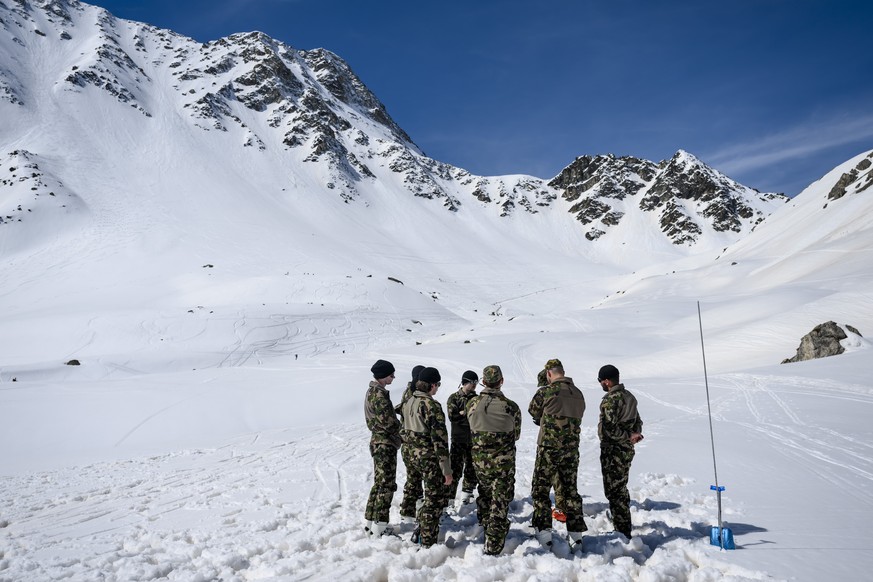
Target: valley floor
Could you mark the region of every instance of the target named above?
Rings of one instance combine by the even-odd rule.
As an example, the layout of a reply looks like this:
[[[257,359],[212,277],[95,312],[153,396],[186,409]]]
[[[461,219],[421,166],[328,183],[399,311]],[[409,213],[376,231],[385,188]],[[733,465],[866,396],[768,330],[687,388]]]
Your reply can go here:
[[[366,428],[359,422],[254,432],[211,448],[194,448],[123,460],[110,460],[56,470],[25,472],[0,478],[0,581],[53,580],[296,580],[461,580],[477,582],[496,580],[790,580],[858,579],[873,566],[873,549],[866,525],[872,514],[873,451],[864,428],[855,433],[834,429],[828,420],[841,414],[869,418],[873,395],[861,385],[836,384],[809,378],[730,374],[714,378],[716,433],[720,438],[722,480],[726,483],[725,516],[739,547],[730,553],[708,544],[717,505],[708,484],[712,469],[704,405],[687,403],[687,386],[653,383],[636,389],[647,422],[645,446],[640,446],[630,479],[635,537],[627,544],[613,536],[600,483],[595,428],[589,420],[584,428],[579,478],[589,530],[581,553],[559,542],[553,552],[546,552],[527,532],[532,509],[529,491],[535,453],[536,428],[526,420],[518,451],[516,497],[510,508],[511,529],[502,557],[484,557],[473,504],[453,511],[441,529],[446,543],[422,551],[407,540],[412,525],[402,525],[401,536],[370,540],[360,526],[372,475]],[[826,407],[825,420],[812,427],[807,418],[813,406]],[[392,522],[399,525],[400,490],[392,508]],[[508,390],[509,395],[523,402],[523,390]],[[399,462],[398,481],[401,489],[406,473]]]

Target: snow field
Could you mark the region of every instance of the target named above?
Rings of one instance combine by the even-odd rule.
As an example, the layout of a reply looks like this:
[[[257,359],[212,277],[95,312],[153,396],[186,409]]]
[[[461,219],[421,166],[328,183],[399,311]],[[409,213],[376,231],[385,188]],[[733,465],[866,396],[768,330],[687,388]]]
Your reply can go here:
[[[529,535],[527,526],[532,510],[529,490],[534,434],[528,431],[519,452],[516,498],[509,511],[512,523],[503,557],[483,556],[483,537],[472,504],[453,510],[441,529],[445,543],[423,551],[408,541],[412,524],[399,525],[399,490],[391,516],[402,537],[369,538],[362,529],[362,510],[372,480],[366,430],[358,424],[283,430],[236,439],[217,449],[196,449],[4,479],[1,580],[90,580],[96,571],[106,580],[392,580],[453,579],[479,582],[491,580],[568,580],[635,579],[648,581],[721,579],[726,575],[744,579],[770,579],[731,564],[708,544],[708,526],[682,506],[700,502],[693,483],[676,475],[644,474],[635,476],[633,518],[639,536],[626,543],[612,535],[604,501],[593,485],[599,478],[599,468],[588,463],[580,468],[589,532],[582,552],[572,553],[565,540],[556,538],[554,553],[546,551]],[[405,473],[401,461],[397,479],[401,489]]]

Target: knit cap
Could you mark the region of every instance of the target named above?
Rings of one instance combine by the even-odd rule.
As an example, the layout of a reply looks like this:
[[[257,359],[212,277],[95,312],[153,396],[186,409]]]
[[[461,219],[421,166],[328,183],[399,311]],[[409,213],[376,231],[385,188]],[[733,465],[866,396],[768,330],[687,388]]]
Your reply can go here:
[[[441,377],[438,370],[432,367],[426,367],[419,373],[418,380],[424,382],[428,384],[433,384],[437,383],[441,381]]]
[[[373,373],[375,379],[382,379],[391,376],[395,371],[394,365],[385,360],[380,359],[375,362],[371,368],[371,372]]]
[[[601,367],[598,373],[598,381],[602,381],[607,379],[612,380],[616,382],[619,380],[619,371],[614,365],[608,364]]]

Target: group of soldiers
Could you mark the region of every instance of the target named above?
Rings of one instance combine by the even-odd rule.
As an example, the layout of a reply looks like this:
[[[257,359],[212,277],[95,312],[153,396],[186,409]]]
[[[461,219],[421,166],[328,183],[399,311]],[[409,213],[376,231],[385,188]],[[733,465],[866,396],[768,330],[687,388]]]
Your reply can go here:
[[[374,465],[374,480],[365,511],[365,530],[375,537],[394,533],[389,523],[389,511],[396,488],[397,449],[401,451],[407,474],[400,510],[402,520],[418,523],[412,539],[427,548],[438,542],[441,517],[456,497],[459,483],[461,487],[460,503],[470,502],[476,488],[477,518],[485,533],[485,555],[501,554],[509,528],[508,509],[514,497],[516,444],[521,432],[521,412],[518,405],[503,394],[503,373],[498,365],[489,365],[482,370],[481,391],[477,394],[478,374],[469,370],[463,373],[458,390],[448,397],[447,407],[451,430],[451,448],[445,415],[440,403],[433,398],[442,383],[438,369],[416,365],[399,404],[393,407],[387,387],[395,380],[395,368],[389,361],[379,360],[370,368],[373,375],[365,400],[365,418],[371,434],[370,449]],[[581,425],[586,399],[557,359],[550,359],[538,376],[538,387],[527,409],[539,430],[531,494],[534,508],[531,525],[537,539],[545,546],[552,546],[554,518],[565,522],[570,545],[580,549],[586,526],[577,482]],[[615,531],[630,539],[632,527],[627,486],[634,447],[643,438],[636,398],[622,385],[617,367],[605,364],[599,371],[597,379],[605,393],[601,402],[598,428],[604,489],[609,504]],[[551,504],[550,490],[555,489],[555,508]]]

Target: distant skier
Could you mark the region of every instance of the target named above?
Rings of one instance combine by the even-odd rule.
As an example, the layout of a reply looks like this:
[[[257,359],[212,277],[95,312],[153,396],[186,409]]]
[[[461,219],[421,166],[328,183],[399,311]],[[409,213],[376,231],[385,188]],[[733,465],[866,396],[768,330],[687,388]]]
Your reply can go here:
[[[440,521],[444,505],[446,487],[452,484],[452,477],[448,446],[448,438],[445,415],[439,402],[433,398],[442,383],[438,369],[428,366],[421,371],[412,396],[403,406],[403,440],[408,449],[407,456],[412,466],[422,475],[424,486],[424,502],[417,514],[419,526],[419,543],[424,547],[430,547],[438,541]]]
[[[374,380],[370,382],[365,398],[364,409],[367,427],[371,431],[370,448],[374,466],[374,483],[370,491],[365,513],[365,530],[376,537],[394,533],[388,523],[390,506],[397,487],[396,482],[397,452],[401,445],[400,424],[396,416],[387,387],[393,382],[395,369],[391,362],[379,359],[371,368]]]
[[[416,521],[417,508],[423,500],[422,475],[416,468],[409,456],[410,447],[404,442],[401,448],[401,454],[406,470],[406,479],[403,490],[403,496],[400,507],[400,515],[403,520],[409,522]],[[407,385],[400,402],[395,408],[396,414],[400,416],[401,427],[403,417],[402,406],[412,397],[419,374],[426,367],[420,364],[412,368],[411,380]],[[401,430],[401,437],[404,435]]]
[[[466,405],[466,413],[472,433],[472,451],[473,461],[479,481],[479,495],[477,499],[477,514],[479,522],[485,529],[485,543],[484,554],[497,555],[502,552],[510,523],[507,517],[509,506],[514,497],[516,457],[516,441],[520,438],[521,422],[521,413],[517,404],[505,396],[501,390],[504,380],[500,366],[492,365],[484,368],[482,376],[485,387],[480,394],[470,399]]]
[[[537,391],[528,409],[534,420],[540,427],[537,444],[537,451],[531,488],[534,507],[532,525],[538,540],[545,546],[552,546],[552,507],[549,493],[554,484],[555,495],[566,517],[566,523],[570,544],[581,543],[583,532],[588,531],[583,516],[582,498],[578,491],[577,482],[581,420],[585,410],[584,397],[571,378],[565,377],[562,363],[557,359],[551,359],[545,365],[548,387]]]
[[[447,488],[447,506],[455,497],[459,483],[463,474],[461,503],[469,502],[478,483],[471,452],[471,435],[470,426],[466,414],[466,406],[469,401],[476,396],[476,386],[479,379],[476,372],[469,370],[464,372],[458,390],[450,395],[447,401],[447,413],[451,426],[451,443],[450,452],[453,480],[453,484]]]
[[[619,371],[614,365],[605,365],[599,369],[598,380],[606,393],[601,401],[598,433],[601,443],[600,460],[605,494],[609,503],[615,531],[630,539],[632,528],[629,493],[627,488],[631,463],[635,454],[634,446],[644,438],[642,434],[642,421],[638,411],[636,398],[621,384]]]

